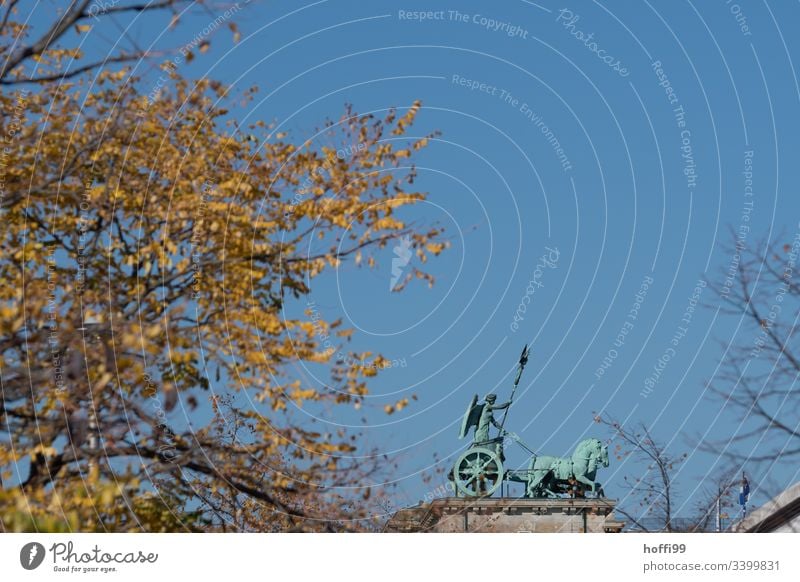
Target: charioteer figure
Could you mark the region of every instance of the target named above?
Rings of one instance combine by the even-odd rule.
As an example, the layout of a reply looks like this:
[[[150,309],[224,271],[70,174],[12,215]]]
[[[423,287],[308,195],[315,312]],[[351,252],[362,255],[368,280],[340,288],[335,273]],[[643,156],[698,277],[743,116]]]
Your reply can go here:
[[[511,405],[511,401],[501,404],[496,404],[497,398],[496,394],[488,394],[485,398],[483,403],[479,404],[477,395],[473,396],[462,424],[462,429],[459,438],[465,438],[470,429],[475,427],[472,446],[491,446],[499,451],[503,436],[503,426],[494,418],[494,412],[507,409]],[[490,438],[490,430],[493,425],[499,432],[496,438]]]

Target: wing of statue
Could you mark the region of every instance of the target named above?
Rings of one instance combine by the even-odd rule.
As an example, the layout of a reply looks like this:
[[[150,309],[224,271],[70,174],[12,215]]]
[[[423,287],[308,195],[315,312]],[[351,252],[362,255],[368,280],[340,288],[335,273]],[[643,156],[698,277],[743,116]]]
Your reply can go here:
[[[463,419],[459,435],[459,439],[465,438],[468,434],[470,429],[478,425],[484,404],[477,404],[478,396],[474,395],[468,407]]]

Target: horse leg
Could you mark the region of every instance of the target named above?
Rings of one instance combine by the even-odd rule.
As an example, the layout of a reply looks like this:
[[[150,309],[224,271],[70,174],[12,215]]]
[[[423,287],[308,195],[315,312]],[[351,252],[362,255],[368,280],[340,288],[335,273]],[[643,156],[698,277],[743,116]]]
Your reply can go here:
[[[526,497],[532,498],[535,497],[535,491],[543,480],[547,473],[546,471],[538,471],[539,475],[537,477],[537,472],[533,472],[533,476],[529,477],[526,490]]]
[[[593,494],[596,492],[596,485],[599,485],[595,481],[587,478],[586,475],[575,475],[576,480],[590,487]]]

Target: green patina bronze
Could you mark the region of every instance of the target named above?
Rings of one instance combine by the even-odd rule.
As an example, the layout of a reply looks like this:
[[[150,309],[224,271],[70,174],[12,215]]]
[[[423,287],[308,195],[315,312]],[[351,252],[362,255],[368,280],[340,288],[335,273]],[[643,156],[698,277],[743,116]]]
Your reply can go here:
[[[462,421],[459,434],[460,439],[466,438],[470,430],[474,428],[473,440],[470,446],[457,457],[449,476],[454,482],[457,494],[462,496],[481,497],[490,496],[500,489],[504,480],[525,483],[525,496],[531,498],[570,496],[583,498],[588,492],[598,497],[603,496],[602,486],[595,480],[598,467],[609,467],[608,447],[595,437],[580,441],[571,457],[540,456],[516,435],[503,428],[523,371],[528,359],[528,350],[526,345],[520,357],[510,399],[506,403],[496,404],[497,396],[489,393],[480,404],[477,395],[473,396]],[[510,439],[532,454],[527,469],[506,470],[504,466],[504,444]],[[495,411],[505,410],[501,423],[496,422]],[[492,438],[490,432],[493,427],[497,429],[497,436]]]

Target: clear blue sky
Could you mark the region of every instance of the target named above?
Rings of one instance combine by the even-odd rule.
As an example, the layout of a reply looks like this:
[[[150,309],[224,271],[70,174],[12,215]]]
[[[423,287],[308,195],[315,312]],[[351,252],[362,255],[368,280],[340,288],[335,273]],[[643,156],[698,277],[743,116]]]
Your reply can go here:
[[[402,293],[390,293],[392,249],[378,255],[379,269],[371,271],[349,265],[314,282],[312,297],[326,319],[342,318],[357,329],[352,347],[404,360],[406,365],[385,371],[373,382],[369,408],[351,414],[339,410],[323,422],[363,427],[366,439],[398,463],[398,506],[417,502],[444,478],[425,485],[420,474],[448,466],[463,443],[455,437],[470,396],[495,391],[501,400],[509,395],[514,365],[523,343],[534,349],[507,424],[540,453],[565,455],[585,436],[609,436],[591,420],[594,410],[645,423],[674,451],[691,453],[677,478],[682,495],[690,500],[700,480],[722,470],[715,457],[695,451],[692,435],[722,438],[739,430],[738,420],[704,395],[704,384],[715,375],[723,343],[736,333],[739,320],[716,313],[719,300],[706,288],[688,326],[683,319],[698,280],[722,281],[718,272],[729,264],[730,228],[739,228],[745,201],[753,200],[748,242],[755,243],[775,232],[796,233],[800,212],[798,197],[798,83],[791,62],[800,60],[792,22],[798,22],[800,6],[786,2],[676,2],[519,2],[271,2],[248,5],[234,18],[243,36],[235,46],[227,28],[212,34],[210,50],[180,70],[190,77],[206,75],[244,88],[256,83],[261,89],[253,106],[241,111],[241,118],[274,120],[297,136],[307,136],[327,117],[337,117],[349,101],[359,113],[406,106],[421,98],[424,108],[412,133],[443,132],[418,158],[419,188],[431,194],[411,219],[445,225],[453,247],[427,267],[438,279],[432,290],[418,281]],[[166,17],[150,16],[132,24],[126,33],[142,46],[173,47],[192,40],[216,16],[200,12],[159,39]],[[600,474],[610,497],[621,497],[620,477],[642,469],[612,460],[612,467]],[[510,327],[531,278],[539,282],[516,332]],[[770,478],[783,487],[798,479],[796,467],[773,467]],[[645,382],[664,353],[671,357],[653,390],[644,398]],[[381,413],[382,405],[417,395],[406,409],[389,417]],[[558,262],[534,274],[545,247],[558,248]],[[627,317],[646,278],[653,278],[635,320]],[[752,151],[753,198],[745,197],[745,156]],[[117,35],[91,38],[87,47],[104,53]],[[523,451],[511,447],[507,454],[512,465],[525,463]],[[613,361],[598,379],[597,370],[613,349]],[[421,22],[408,13],[440,10]],[[623,328],[628,332],[622,345],[613,344]],[[686,335],[669,343],[682,326]]]

